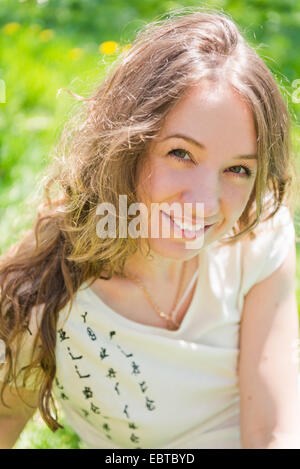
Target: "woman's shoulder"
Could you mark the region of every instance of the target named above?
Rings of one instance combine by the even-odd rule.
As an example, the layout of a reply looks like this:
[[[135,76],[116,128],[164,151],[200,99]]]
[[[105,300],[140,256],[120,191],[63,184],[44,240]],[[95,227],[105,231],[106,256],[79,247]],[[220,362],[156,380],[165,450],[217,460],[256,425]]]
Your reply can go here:
[[[255,235],[254,239],[246,238],[242,243],[242,257],[244,274],[248,282],[248,286],[247,291],[253,285],[263,280],[274,272],[283,262],[287,255],[292,244],[295,243],[295,229],[293,219],[290,210],[288,206],[282,205],[272,217],[263,219],[254,231]]]
[[[255,236],[252,238],[247,235],[243,241],[247,246],[247,249],[257,252],[262,249],[267,249],[268,252],[280,244],[280,245],[284,244],[284,240],[288,242],[292,241],[295,237],[295,229],[292,215],[289,207],[285,205],[281,205],[273,215],[272,214],[271,210],[266,211],[258,225],[257,225],[253,231]]]
[[[288,254],[290,247],[295,241],[295,229],[292,215],[287,205],[281,205],[274,215],[268,218],[272,212],[265,211],[261,221],[253,231],[254,237],[248,235],[240,237],[235,243],[222,243],[222,240],[214,242],[209,246],[209,250],[212,254],[210,258],[216,263],[222,266],[222,270],[239,272],[242,278],[243,288],[245,294],[256,283],[261,281],[273,273],[281,265]],[[237,270],[234,266],[240,266]],[[234,234],[230,232],[230,236]]]

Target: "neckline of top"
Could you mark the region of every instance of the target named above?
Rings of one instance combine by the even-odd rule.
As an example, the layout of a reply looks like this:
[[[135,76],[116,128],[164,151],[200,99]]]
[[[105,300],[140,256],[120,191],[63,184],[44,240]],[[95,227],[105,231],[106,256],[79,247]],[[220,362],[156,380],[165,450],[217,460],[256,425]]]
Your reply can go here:
[[[194,280],[197,273],[196,285],[192,299],[188,308],[180,324],[179,328],[175,330],[171,330],[160,327],[152,326],[140,323],[121,315],[105,303],[88,285],[88,280],[81,285],[80,290],[83,294],[85,292],[95,305],[99,305],[106,316],[118,324],[129,329],[133,329],[140,332],[143,332],[170,337],[175,337],[180,336],[187,327],[193,316],[200,286],[200,262],[204,261],[204,259],[199,260],[198,268],[192,279]],[[190,283],[187,288],[189,288],[191,283]]]

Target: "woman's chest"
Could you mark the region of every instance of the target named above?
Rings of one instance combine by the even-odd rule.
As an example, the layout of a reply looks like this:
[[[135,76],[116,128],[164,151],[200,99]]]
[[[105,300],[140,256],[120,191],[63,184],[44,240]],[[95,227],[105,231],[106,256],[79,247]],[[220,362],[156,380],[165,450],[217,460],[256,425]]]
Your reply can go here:
[[[172,307],[174,301],[170,303],[170,298],[168,294],[168,288],[165,287],[163,294],[159,296],[161,300],[159,304],[152,298],[152,302],[145,296],[141,293],[137,295],[136,289],[132,291],[132,295],[128,289],[123,296],[119,294],[117,295],[105,296],[94,284],[91,288],[94,293],[106,303],[113,311],[119,315],[137,323],[158,328],[167,329],[169,324],[164,315],[173,320],[176,325],[172,328],[175,330],[180,326],[192,302],[196,286],[196,282],[189,293],[183,298],[177,302],[179,307],[176,308]],[[161,316],[160,312],[164,313]]]
[[[186,275],[178,285],[171,282],[164,282],[151,290],[151,291],[142,284],[135,284],[129,279],[113,279],[109,281],[98,279],[94,281],[90,288],[94,294],[112,310],[119,315],[137,323],[158,328],[175,330],[179,328],[193,300],[197,284],[197,278],[198,272],[195,262],[186,269]]]
[[[159,340],[151,335],[126,333],[122,327],[104,322],[84,308],[77,311],[57,332],[56,360],[57,368],[54,388],[56,397],[60,400],[67,412],[71,409],[78,416],[78,421],[83,420],[99,430],[99,435],[124,447],[154,447],[176,435],[180,429],[184,431],[203,420],[207,419],[218,405],[223,406],[232,393],[232,385],[235,381],[234,367],[236,356],[217,357],[217,349],[179,340]],[[228,379],[231,384],[228,388]]]

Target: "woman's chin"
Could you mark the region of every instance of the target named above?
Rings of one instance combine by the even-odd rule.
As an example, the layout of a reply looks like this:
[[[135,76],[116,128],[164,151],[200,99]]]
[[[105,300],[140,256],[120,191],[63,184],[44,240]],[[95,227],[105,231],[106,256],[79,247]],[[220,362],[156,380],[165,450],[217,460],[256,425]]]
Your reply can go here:
[[[198,247],[198,249],[192,249],[187,247],[185,240],[166,238],[163,239],[159,238],[150,238],[149,242],[151,250],[156,253],[163,257],[171,258],[180,260],[181,259],[189,259],[195,256],[199,251],[202,247]]]

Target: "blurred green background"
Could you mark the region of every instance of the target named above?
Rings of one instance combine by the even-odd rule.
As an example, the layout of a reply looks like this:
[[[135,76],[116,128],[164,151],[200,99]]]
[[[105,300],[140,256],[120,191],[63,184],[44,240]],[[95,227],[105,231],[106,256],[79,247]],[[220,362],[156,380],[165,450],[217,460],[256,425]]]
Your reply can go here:
[[[51,157],[51,150],[57,141],[64,124],[75,109],[74,99],[64,92],[56,97],[59,88],[67,88],[74,92],[86,96],[105,74],[106,67],[131,43],[140,27],[159,16],[173,10],[185,7],[201,7],[220,10],[230,15],[237,23],[243,33],[274,74],[288,105],[293,121],[293,143],[297,156],[300,148],[300,92],[296,92],[300,85],[295,80],[300,79],[299,47],[300,43],[300,0],[228,0],[208,1],[122,0],[0,0],[0,211],[0,254],[19,238],[21,230],[30,226],[31,216],[30,208],[38,192],[42,173]],[[85,448],[70,426],[53,434],[46,426],[37,413],[21,434],[15,448]],[[296,294],[300,312],[300,246],[297,242],[297,275]]]

